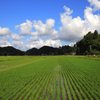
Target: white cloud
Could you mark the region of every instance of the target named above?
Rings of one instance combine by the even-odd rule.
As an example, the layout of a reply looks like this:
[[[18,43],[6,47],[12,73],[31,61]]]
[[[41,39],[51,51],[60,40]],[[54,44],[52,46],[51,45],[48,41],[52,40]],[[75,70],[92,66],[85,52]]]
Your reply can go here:
[[[17,41],[22,40],[25,38],[22,36],[17,35],[19,34],[12,33],[11,35],[12,39]]]
[[[35,47],[38,48],[44,45],[44,41],[41,39],[37,40],[39,41],[33,41],[26,44],[27,46],[27,47],[31,48]]]
[[[99,15],[94,15],[93,13],[93,9],[89,7],[87,7],[84,12],[85,23],[87,23],[85,25],[88,30],[90,30],[94,31],[96,28],[100,33],[100,15],[98,14]]]
[[[26,50],[34,47],[37,48],[39,48],[45,45],[45,46],[49,46],[56,47],[62,46],[61,42],[59,41],[61,40],[55,40],[49,39],[45,41],[44,41],[41,39],[40,39],[36,41],[29,41],[29,39],[25,45],[24,49]]]
[[[72,42],[69,44],[70,46],[74,45],[75,42],[80,40],[86,34],[90,31],[94,32],[94,30],[98,30],[99,34],[100,32],[100,15],[95,13],[94,15],[94,13],[95,11],[100,10],[100,1],[98,0],[87,0],[91,3],[89,4],[93,7],[86,7],[86,9],[84,11],[84,20],[79,16],[78,16],[74,18],[73,17],[71,14],[73,13],[73,10],[65,6],[63,7],[65,10],[65,12],[60,14],[61,22],[62,24],[60,28],[59,26],[59,32],[54,29],[55,21],[54,19],[47,19],[45,23],[44,23],[40,20],[36,21],[35,19],[32,23],[30,20],[25,20],[27,21],[21,24],[15,26],[15,29],[19,29],[20,30],[19,33],[21,34],[21,35],[19,35],[11,32],[9,28],[4,28],[0,27],[0,46],[9,46],[11,45],[22,50],[26,50],[34,47],[39,48],[45,45],[56,47],[62,46],[61,45],[61,41]],[[31,38],[26,40],[28,41],[24,42],[20,41],[26,38],[22,37],[24,36],[20,36],[23,35],[33,35],[33,37],[29,37]],[[10,42],[6,41],[10,39],[10,35],[14,41]],[[34,29],[36,31],[33,31],[33,27]],[[56,39],[57,40],[52,40],[52,39]],[[43,40],[41,39],[45,39],[45,41]]]
[[[53,29],[55,21],[56,20],[51,19],[47,19],[46,22],[46,24],[43,24],[41,20],[36,21],[35,19],[33,22],[32,22],[28,20],[26,20],[26,23],[23,23],[19,25],[16,25],[15,28],[16,29],[20,28],[20,34],[25,35],[33,35],[37,36],[35,35],[40,36],[44,36],[53,35],[57,34],[57,31],[54,29]],[[35,32],[33,31],[32,30],[33,27],[36,31]]]
[[[15,28],[16,29],[20,28],[20,25],[16,25]]]
[[[47,27],[50,28],[54,26],[55,20],[53,19],[47,19],[46,22]]]
[[[95,6],[94,7],[95,12],[96,10],[100,10],[100,1],[98,0],[87,0],[89,1],[91,6]]]
[[[17,48],[22,50],[22,49],[24,45],[24,43],[20,41],[12,41],[11,45]]]
[[[65,41],[69,42],[73,42],[77,41],[82,38],[83,38],[84,35],[88,33],[87,32],[91,31],[93,32],[94,30],[98,30],[100,33],[100,15],[98,14],[99,15],[94,15],[93,13],[93,9],[89,7],[86,7],[85,11],[84,9],[84,18],[86,19],[82,20],[79,16],[75,18],[71,18],[73,17],[70,15],[72,12],[72,11],[64,6],[64,10],[65,8],[66,12],[60,14],[61,17],[61,21],[62,25],[63,26],[59,27],[60,31],[58,35],[56,35],[56,39],[64,40]],[[67,9],[69,10],[66,10]]]
[[[55,21],[54,19],[47,19],[46,22],[46,24],[43,24],[42,21],[38,20],[39,21],[34,21],[33,24],[34,29],[35,27],[36,32],[32,32],[33,35],[44,36],[53,35],[57,34],[57,31],[54,29],[53,29]]]
[[[60,40],[52,40],[50,39],[46,41],[44,45],[55,47],[63,46],[62,45],[61,43]]]
[[[34,36],[36,37],[30,37],[30,41],[38,41],[39,40],[38,36]]]
[[[10,39],[10,35],[3,35],[5,36],[1,36],[0,39],[5,40],[9,40]]]
[[[4,28],[0,27],[0,35],[7,35],[11,33],[13,33],[8,29],[10,28]]]
[[[73,47],[76,43],[74,42],[75,43],[72,42],[68,45]]]
[[[0,47],[12,46],[10,42],[9,44],[9,42],[4,40],[0,40]]]
[[[20,34],[25,35],[31,35],[32,26],[32,22],[28,20],[26,20],[26,22],[19,25],[16,25],[15,28],[16,29],[20,28]]]
[[[69,15],[73,13],[73,10],[69,10],[71,9],[65,6],[62,8],[65,9],[66,12],[62,14],[65,15]]]

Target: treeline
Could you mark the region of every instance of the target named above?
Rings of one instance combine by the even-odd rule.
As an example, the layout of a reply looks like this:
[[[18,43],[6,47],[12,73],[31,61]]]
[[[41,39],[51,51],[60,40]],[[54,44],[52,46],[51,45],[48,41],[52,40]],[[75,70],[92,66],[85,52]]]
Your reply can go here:
[[[76,54],[79,55],[88,55],[95,54],[100,55],[100,33],[99,35],[97,30],[95,30],[93,34],[91,31],[86,34],[83,39],[77,42],[76,44],[77,50]]]
[[[64,46],[57,48],[46,46],[41,47],[40,49],[34,48],[31,49],[25,52],[26,55],[62,55],[69,54],[67,55],[72,54],[76,51],[76,48],[75,47],[71,47],[67,45],[65,46]]]
[[[76,49],[75,47],[71,47],[67,45],[68,46],[64,46],[57,48],[46,46],[41,47],[40,49],[34,48],[30,49],[26,51],[22,51],[17,49],[13,47],[7,46],[9,47],[0,47],[0,55],[6,55],[4,56],[9,55],[60,55],[69,54],[67,55],[75,53]]]
[[[7,55],[24,55],[24,52],[20,50],[10,46],[6,47],[0,47],[0,55],[6,56]]]
[[[17,49],[13,47],[8,47],[10,46],[6,47],[0,47],[0,55],[68,55],[72,54],[83,55],[89,55],[93,54],[100,55],[100,35],[99,35],[97,30],[95,30],[94,33],[90,32],[89,32],[84,36],[82,40],[78,41],[73,47],[71,47],[68,45],[67,45],[57,48],[46,46],[41,47],[40,49],[34,48],[30,49],[26,51],[22,51]]]

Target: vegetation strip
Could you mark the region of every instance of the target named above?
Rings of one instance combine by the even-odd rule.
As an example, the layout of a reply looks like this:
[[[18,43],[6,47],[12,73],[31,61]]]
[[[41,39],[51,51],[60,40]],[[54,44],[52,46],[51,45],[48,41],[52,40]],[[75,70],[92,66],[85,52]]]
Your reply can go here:
[[[43,60],[42,58],[41,60],[37,60],[33,62],[34,61],[27,63],[23,64],[13,67],[5,69],[0,71],[1,72],[11,69],[19,67],[26,65],[37,62]]]
[[[83,57],[84,58],[65,56],[42,56],[38,57],[28,57],[24,59],[19,57],[20,58],[14,57],[16,60],[7,61],[9,60],[5,58],[4,57],[5,61],[1,61],[0,64],[9,64],[9,65],[13,63],[13,61],[18,61],[20,67],[18,68],[13,68],[12,70],[4,71],[0,73],[0,100],[99,100],[100,98],[100,84],[99,86],[100,78],[100,72],[99,74],[100,69],[99,64],[100,66],[100,62],[95,60],[86,59]],[[19,58],[24,60],[23,61],[22,64],[19,59]],[[13,57],[10,57],[10,59],[13,59]],[[25,61],[25,63],[23,66],[23,62]],[[36,62],[38,63],[33,63]],[[26,62],[27,60],[27,64]]]

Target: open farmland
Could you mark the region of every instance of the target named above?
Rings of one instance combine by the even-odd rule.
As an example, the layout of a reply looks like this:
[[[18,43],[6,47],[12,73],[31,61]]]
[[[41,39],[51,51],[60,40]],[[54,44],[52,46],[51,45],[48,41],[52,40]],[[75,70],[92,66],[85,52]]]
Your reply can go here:
[[[16,57],[18,56],[12,57],[6,57],[2,56],[1,58],[0,56],[0,100],[100,100],[100,60],[88,59],[85,57],[67,56],[28,56]]]

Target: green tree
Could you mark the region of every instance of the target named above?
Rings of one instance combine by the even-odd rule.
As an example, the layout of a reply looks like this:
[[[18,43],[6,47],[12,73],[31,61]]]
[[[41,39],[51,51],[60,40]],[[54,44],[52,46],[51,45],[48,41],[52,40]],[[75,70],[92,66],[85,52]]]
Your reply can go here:
[[[88,54],[86,53],[93,54],[95,50],[97,54],[97,51],[100,51],[100,35],[99,35],[97,30],[95,30],[94,33],[88,32],[84,37],[84,38],[76,43],[77,45],[77,54],[82,54],[80,55],[84,54]],[[80,49],[79,50],[79,48],[80,48]]]
[[[98,31],[96,29],[94,32],[93,38],[96,39],[98,38]]]

